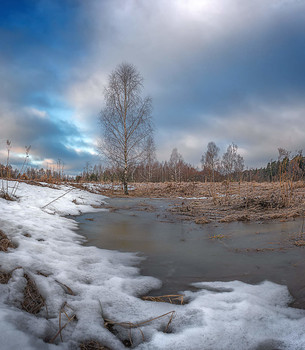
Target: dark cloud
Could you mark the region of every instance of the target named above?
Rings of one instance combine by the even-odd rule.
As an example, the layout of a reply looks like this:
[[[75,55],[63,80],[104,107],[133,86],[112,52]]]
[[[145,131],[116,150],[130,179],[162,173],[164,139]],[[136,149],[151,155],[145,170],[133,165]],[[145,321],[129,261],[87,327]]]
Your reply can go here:
[[[201,119],[210,119],[212,115],[221,115],[225,116],[234,109],[247,108],[249,100],[255,100],[259,103],[266,103],[275,104],[284,100],[291,104],[293,99],[303,99],[305,91],[305,71],[303,67],[305,59],[305,11],[290,18],[281,18],[264,29],[258,28],[249,33],[249,29],[242,33],[236,33],[230,40],[214,47],[210,48],[208,54],[204,51],[196,54],[181,66],[176,59],[176,67],[169,80],[169,75],[161,76],[162,94],[156,96],[156,118],[159,118],[158,122],[165,127],[174,127],[179,128],[185,126],[185,119],[188,118],[189,124],[195,124]]]
[[[23,156],[23,146],[27,145],[31,145],[31,158],[34,162],[31,165],[42,164],[43,159],[48,159],[50,163],[54,163],[59,159],[66,164],[66,169],[77,171],[83,168],[86,162],[98,161],[97,156],[93,154],[92,144],[85,141],[82,135],[75,125],[64,120],[59,120],[53,118],[45,112],[33,109],[21,111],[17,114],[8,114],[0,119],[2,123],[1,130],[0,146],[4,151],[6,139],[12,140],[12,162],[21,163]],[[20,119],[20,112],[23,114]]]
[[[153,97],[158,154],[161,159],[168,158],[172,148],[177,147],[187,161],[198,164],[207,142],[214,140],[224,149],[232,141],[238,144],[249,165],[263,164],[282,143],[291,150],[305,147],[305,123],[302,117],[305,86],[305,71],[303,67],[305,59],[305,5],[303,1],[285,0],[217,0],[210,2],[195,0],[168,1],[106,0],[79,1],[75,0],[24,0],[16,1],[2,1],[0,20],[0,38],[1,42],[0,69],[0,139],[13,138],[20,147],[32,143],[35,159],[61,159],[76,169],[81,169],[81,163],[96,156],[92,155],[99,133],[97,117],[103,103],[103,88],[107,83],[107,76],[116,65],[124,61],[134,63],[145,78],[145,91]],[[291,120],[298,124],[297,128],[291,127]]]

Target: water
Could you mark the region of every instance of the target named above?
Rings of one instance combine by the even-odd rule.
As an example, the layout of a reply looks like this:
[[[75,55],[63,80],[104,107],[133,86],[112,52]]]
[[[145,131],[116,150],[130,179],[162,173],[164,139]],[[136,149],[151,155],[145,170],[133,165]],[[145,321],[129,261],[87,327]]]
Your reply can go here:
[[[87,238],[86,245],[92,245],[102,248],[122,251],[137,252],[146,258],[140,265],[142,274],[156,277],[162,280],[163,284],[162,289],[150,293],[156,295],[161,294],[176,293],[190,288],[190,283],[202,281],[224,281],[239,280],[249,283],[258,283],[267,279],[274,282],[286,285],[299,304],[305,300],[305,279],[304,275],[305,261],[305,248],[294,246],[291,240],[293,236],[301,230],[302,220],[297,220],[289,222],[267,223],[233,223],[197,225],[193,223],[184,221],[179,221],[165,210],[174,202],[164,199],[114,198],[106,200],[112,208],[109,212],[102,212],[83,215],[76,218],[80,225],[79,233]]]

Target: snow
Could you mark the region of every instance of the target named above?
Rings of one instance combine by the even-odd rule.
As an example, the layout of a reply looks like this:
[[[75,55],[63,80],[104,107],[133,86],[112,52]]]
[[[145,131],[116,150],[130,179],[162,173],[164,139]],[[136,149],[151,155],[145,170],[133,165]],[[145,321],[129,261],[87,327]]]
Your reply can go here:
[[[97,183],[81,183],[81,185],[83,188],[93,192],[94,193],[100,193],[101,190],[103,190],[107,189],[115,191],[122,190],[124,189],[122,184],[118,185],[114,185],[113,183],[103,183],[105,184]],[[135,187],[129,185],[128,188],[129,191],[131,191],[135,190]]]
[[[104,319],[137,324],[175,310],[175,315],[169,327],[171,333],[163,333],[169,320],[169,315],[157,319],[141,326],[145,339],[144,343],[141,332],[136,328],[131,331],[133,346],[139,350],[158,349],[276,349],[305,349],[305,335],[303,331],[305,318],[305,311],[288,307],[291,298],[286,287],[266,281],[258,285],[249,285],[238,281],[224,282],[196,283],[196,292],[184,291],[188,304],[180,305],[142,301],[139,297],[160,286],[160,281],[154,278],[140,275],[138,267],[141,260],[136,254],[105,250],[81,245],[83,238],[76,233],[77,225],[73,218],[66,216],[101,210],[106,200],[103,196],[76,189],[71,190],[70,186],[42,187],[21,183],[17,193],[19,199],[13,202],[0,199],[0,227],[18,247],[7,252],[0,252],[0,271],[13,272],[8,284],[0,284],[0,349],[75,349],[80,342],[93,339],[112,349],[126,349],[121,340],[129,339],[129,331],[120,326],[113,326],[118,332],[117,336],[104,327]],[[48,306],[35,316],[21,309],[24,288],[26,284],[25,273],[35,281]],[[57,337],[54,344],[45,343],[44,339],[52,339],[58,331],[60,310],[66,301],[65,309],[68,315],[76,314],[77,321],[70,321],[62,332],[63,342]],[[61,313],[62,325],[67,322],[66,316]],[[67,293],[64,284],[70,288],[74,295]],[[52,200],[59,199],[48,205]]]
[[[193,200],[202,200],[210,198],[208,197],[178,197],[178,199]]]

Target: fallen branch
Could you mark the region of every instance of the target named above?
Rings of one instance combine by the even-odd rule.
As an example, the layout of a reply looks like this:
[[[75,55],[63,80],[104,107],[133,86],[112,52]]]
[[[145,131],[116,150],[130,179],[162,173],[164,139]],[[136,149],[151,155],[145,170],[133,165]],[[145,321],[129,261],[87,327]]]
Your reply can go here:
[[[73,188],[69,189],[68,191],[61,195],[57,198],[53,200],[41,208],[42,209],[44,209],[49,205],[61,198],[73,190],[75,189]]]

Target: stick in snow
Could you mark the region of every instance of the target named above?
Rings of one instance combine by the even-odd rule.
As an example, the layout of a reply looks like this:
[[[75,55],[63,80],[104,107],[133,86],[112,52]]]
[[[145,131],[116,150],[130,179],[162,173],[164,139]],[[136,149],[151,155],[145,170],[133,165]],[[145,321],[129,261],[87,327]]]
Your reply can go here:
[[[46,208],[46,207],[57,200],[61,198],[73,190],[75,189],[73,188],[69,189],[68,191],[61,195],[57,198],[53,200],[41,208],[42,209]]]

